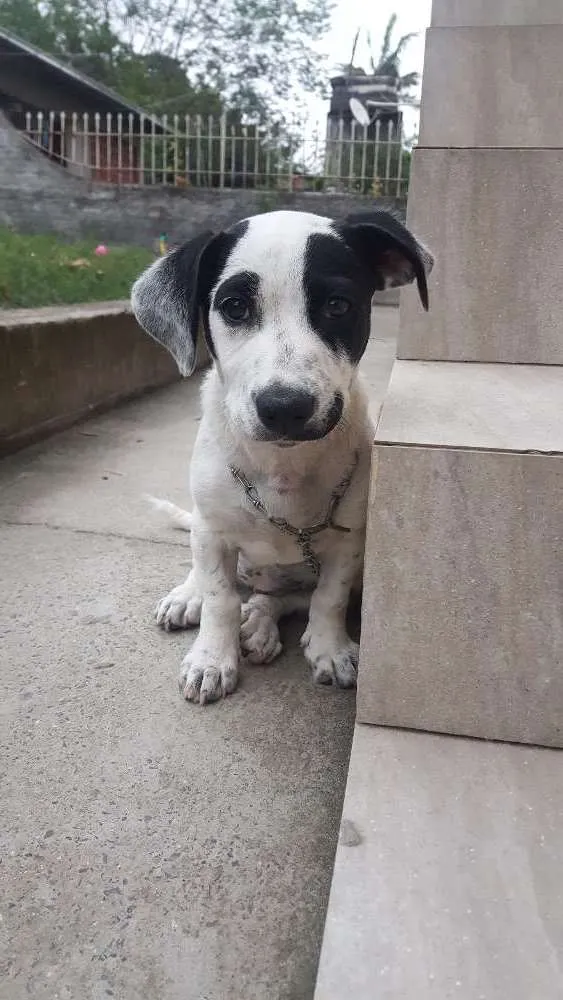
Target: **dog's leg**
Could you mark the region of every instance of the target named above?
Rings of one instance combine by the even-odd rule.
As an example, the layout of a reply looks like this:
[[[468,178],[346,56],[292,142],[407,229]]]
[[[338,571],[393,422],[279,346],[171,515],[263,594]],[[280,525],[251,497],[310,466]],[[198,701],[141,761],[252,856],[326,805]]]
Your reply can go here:
[[[172,589],[158,604],[156,610],[156,622],[167,631],[193,627],[199,625],[202,605],[202,586],[195,565],[185,582]]]
[[[241,603],[236,587],[237,552],[227,547],[216,533],[202,525],[194,526],[192,532],[192,547],[195,571],[201,588],[202,605],[201,609],[200,630],[190,651],[184,659],[179,681],[181,693],[185,699],[203,704],[216,700],[234,691],[238,683],[239,638]]]
[[[346,615],[351,589],[355,581],[363,559],[364,532],[354,532],[340,537],[323,561],[318,584],[312,596],[308,626],[301,640],[307,660],[312,665],[314,683],[328,685],[333,684],[345,688],[356,687],[356,681],[359,647],[348,635],[346,629]]]
[[[302,591],[278,596],[254,593],[242,607],[240,637],[241,647],[249,662],[256,664],[268,664],[278,656],[282,649],[278,627],[278,623],[281,618],[295,612],[308,610],[312,594]]]

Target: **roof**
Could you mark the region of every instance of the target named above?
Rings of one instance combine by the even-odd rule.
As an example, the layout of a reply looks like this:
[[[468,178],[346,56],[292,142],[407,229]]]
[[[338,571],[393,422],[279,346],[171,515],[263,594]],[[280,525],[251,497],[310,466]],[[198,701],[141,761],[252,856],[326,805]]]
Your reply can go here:
[[[152,122],[153,117],[114,91],[74,68],[62,62],[55,57],[32,45],[0,27],[0,58],[4,58],[8,55],[27,57],[42,65],[48,72],[50,76],[58,82],[65,82],[72,85],[75,91],[90,99],[94,98],[98,101],[100,111],[110,111],[143,116]],[[159,120],[154,118],[155,124]]]
[[[385,76],[354,72],[350,74],[341,74],[330,79],[332,90],[329,117],[340,117],[347,118],[351,116],[349,105],[350,98],[354,97],[362,101],[370,100],[377,102],[378,106],[376,117],[399,117],[399,96],[396,78]],[[385,108],[389,104],[389,111]]]

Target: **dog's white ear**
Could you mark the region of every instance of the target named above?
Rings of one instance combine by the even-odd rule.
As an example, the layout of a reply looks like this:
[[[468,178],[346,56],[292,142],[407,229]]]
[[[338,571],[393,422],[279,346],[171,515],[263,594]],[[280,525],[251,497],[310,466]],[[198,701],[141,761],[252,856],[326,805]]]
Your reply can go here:
[[[347,242],[356,250],[368,267],[374,271],[377,283],[376,290],[382,290],[407,284],[416,280],[419,294],[424,309],[428,311],[428,298],[427,277],[430,273],[434,264],[433,256],[394,215],[386,211],[381,210],[367,213],[360,213],[349,216],[339,228]]]
[[[213,238],[213,233],[206,232],[167,254],[149,266],[133,285],[131,296],[132,310],[140,326],[152,337],[164,346],[174,358],[182,375],[191,375],[195,366],[200,315],[201,297],[199,277],[202,257]]]

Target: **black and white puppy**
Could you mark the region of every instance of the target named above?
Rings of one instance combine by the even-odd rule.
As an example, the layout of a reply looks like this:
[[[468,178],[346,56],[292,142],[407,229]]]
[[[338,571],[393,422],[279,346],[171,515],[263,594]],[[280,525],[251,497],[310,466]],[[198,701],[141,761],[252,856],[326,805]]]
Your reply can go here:
[[[283,210],[246,219],[225,232],[203,234],[154,263],[133,285],[132,306],[140,325],[171,352],[184,376],[193,372],[200,321],[214,362],[202,389],[203,412],[191,464],[192,515],[163,504],[191,533],[193,565],[186,581],[173,589],[157,606],[157,622],[166,629],[200,626],[199,633],[183,663],[180,685],[184,698],[204,705],[236,690],[241,652],[253,663],[269,663],[281,652],[278,619],[298,609],[310,612],[302,643],[315,683],[354,687],[359,649],[346,633],[345,618],[351,589],[361,581],[373,427],[368,416],[368,401],[357,370],[370,334],[372,296],[375,291],[416,281],[423,307],[428,308],[427,279],[433,258],[395,217],[383,211],[349,217],[343,224],[311,214]],[[241,581],[251,594],[241,606]]]

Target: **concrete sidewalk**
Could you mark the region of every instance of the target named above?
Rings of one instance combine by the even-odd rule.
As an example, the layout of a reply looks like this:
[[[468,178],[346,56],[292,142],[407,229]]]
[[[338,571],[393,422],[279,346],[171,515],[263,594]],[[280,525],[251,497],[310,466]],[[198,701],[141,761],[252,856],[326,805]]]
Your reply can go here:
[[[288,650],[271,668],[245,669],[237,695],[203,710],[181,701],[176,688],[177,672],[191,634],[164,635],[152,622],[155,601],[184,576],[189,558],[187,537],[158,522],[141,499],[149,491],[185,505],[184,483],[198,416],[197,379],[160,391],[4,461],[0,467],[3,722],[2,729],[2,926],[3,998],[89,1000],[309,1000],[312,996],[341,810],[354,717],[354,694],[314,688],[296,644],[299,623],[288,626]],[[376,403],[384,391],[394,350],[396,310],[380,309],[374,318],[382,339],[372,341],[365,367]]]

